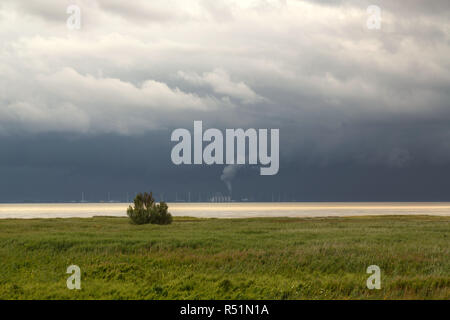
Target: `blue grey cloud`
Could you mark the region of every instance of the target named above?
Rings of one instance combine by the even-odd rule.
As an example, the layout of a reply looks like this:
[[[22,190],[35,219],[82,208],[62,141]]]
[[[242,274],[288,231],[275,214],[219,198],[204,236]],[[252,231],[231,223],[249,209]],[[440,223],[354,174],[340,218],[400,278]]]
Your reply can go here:
[[[281,143],[280,176],[290,181],[282,172],[300,172],[297,166],[329,170],[335,166],[346,172],[345,166],[364,167],[374,171],[374,177],[379,170],[422,170],[431,172],[450,163],[450,63],[450,31],[448,27],[450,8],[448,1],[378,1],[382,14],[381,30],[369,30],[366,26],[368,1],[296,1],[290,0],[232,1],[143,1],[132,2],[93,0],[66,1],[46,0],[29,1],[3,0],[0,7],[0,139],[4,144],[1,166],[9,186],[14,176],[26,177],[52,171],[55,181],[96,167],[102,173],[98,178],[99,186],[105,184],[107,170],[96,165],[104,159],[91,148],[104,139],[116,140],[138,149],[144,135],[162,150],[170,150],[170,140],[164,134],[177,127],[191,127],[194,120],[203,120],[205,126],[223,128],[279,128]],[[221,168],[188,169],[172,168],[165,157],[156,159],[150,152],[143,157],[156,172],[176,172],[183,182],[193,175],[220,182]],[[56,149],[46,150],[52,145],[48,137],[59,137],[70,146],[72,137],[85,138],[71,157],[59,157]],[[71,32],[66,25],[66,6],[74,3],[82,9],[82,28]],[[126,172],[137,172],[144,164],[131,161]],[[117,173],[117,181],[123,181],[119,164],[114,163],[109,170]],[[238,177],[245,176],[252,182],[251,171],[241,170]],[[76,190],[84,180],[79,175]],[[81,156],[93,151],[92,157]],[[53,158],[60,159],[56,165]]]

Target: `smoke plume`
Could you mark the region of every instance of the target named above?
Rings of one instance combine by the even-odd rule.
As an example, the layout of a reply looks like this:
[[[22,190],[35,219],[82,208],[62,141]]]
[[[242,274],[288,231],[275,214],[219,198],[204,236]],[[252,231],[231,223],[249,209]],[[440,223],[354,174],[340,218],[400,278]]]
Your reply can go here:
[[[235,165],[228,165],[224,167],[221,177],[221,179],[226,185],[231,196],[232,192],[232,181],[241,167],[243,166],[241,165],[237,165],[233,164]]]

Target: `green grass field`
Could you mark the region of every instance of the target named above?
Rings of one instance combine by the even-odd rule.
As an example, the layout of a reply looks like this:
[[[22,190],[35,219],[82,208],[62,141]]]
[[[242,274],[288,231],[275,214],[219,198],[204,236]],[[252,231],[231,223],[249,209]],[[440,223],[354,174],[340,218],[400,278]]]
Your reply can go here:
[[[170,226],[145,225],[141,226],[131,225],[126,218],[15,220],[0,220],[0,299],[7,299],[408,299],[450,299],[450,218],[423,216],[376,217],[295,219],[285,218],[238,219],[229,220],[211,219],[176,218]],[[366,268],[373,264],[381,266],[381,290],[369,290],[366,286]],[[73,263],[81,268],[81,290],[68,290],[66,268]]]

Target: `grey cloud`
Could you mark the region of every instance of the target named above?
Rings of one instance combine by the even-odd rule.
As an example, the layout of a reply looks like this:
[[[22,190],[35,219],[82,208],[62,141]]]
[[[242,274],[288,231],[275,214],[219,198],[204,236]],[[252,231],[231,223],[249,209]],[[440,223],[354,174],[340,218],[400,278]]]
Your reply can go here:
[[[30,1],[20,0],[14,1],[8,0],[4,0],[0,6],[2,8],[8,10],[14,10],[18,14],[18,18],[27,19],[22,15],[27,14],[39,17],[46,20],[46,21],[64,23],[67,16],[66,14],[66,10],[69,5],[74,3],[68,0],[64,1],[42,0]]]
[[[393,167],[407,167],[419,163],[441,164],[450,161],[449,140],[450,92],[448,1],[436,1],[431,5],[413,0],[405,6],[392,2],[380,2],[384,19],[381,31],[370,31],[365,28],[366,2],[346,1],[333,2],[261,1],[256,6],[248,2],[222,1],[212,7],[201,1],[175,1],[172,7],[164,2],[142,1],[124,4],[118,1],[80,2],[89,21],[80,32],[68,32],[63,19],[59,24],[60,5],[53,6],[54,1],[41,1],[42,7],[20,0],[15,7],[3,5],[0,37],[5,40],[0,47],[0,135],[52,132],[137,135],[163,128],[190,127],[193,120],[202,120],[210,127],[255,127],[280,128],[285,159],[296,159],[301,163],[329,165],[348,162]],[[38,16],[44,21],[27,20],[25,24],[13,26],[16,33],[9,33],[12,11]]]
[[[165,1],[153,1],[137,0],[130,3],[118,0],[96,0],[96,2],[103,11],[112,13],[130,21],[135,21],[149,23],[161,23],[168,22],[172,20],[186,20],[192,17],[186,12],[177,9],[176,2],[172,3]]]
[[[243,82],[234,82],[226,71],[221,69],[216,69],[211,72],[207,72],[201,75],[194,73],[188,73],[181,71],[178,72],[178,76],[182,79],[196,86],[202,87],[205,86],[209,87],[216,93],[221,95],[238,99],[245,104],[249,104],[264,101],[264,98],[255,93],[252,89]]]

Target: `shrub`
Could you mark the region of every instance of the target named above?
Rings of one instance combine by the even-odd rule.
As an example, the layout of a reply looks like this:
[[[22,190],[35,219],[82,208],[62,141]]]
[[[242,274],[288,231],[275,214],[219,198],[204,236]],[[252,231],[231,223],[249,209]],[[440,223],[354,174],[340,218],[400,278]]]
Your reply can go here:
[[[133,224],[149,224],[147,223],[164,225],[172,223],[172,216],[168,211],[168,207],[165,202],[161,202],[157,205],[151,193],[145,193],[144,194],[140,193],[135,197],[134,202],[134,207],[130,206],[127,210],[127,214]]]

